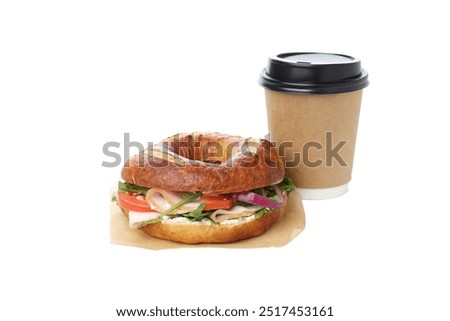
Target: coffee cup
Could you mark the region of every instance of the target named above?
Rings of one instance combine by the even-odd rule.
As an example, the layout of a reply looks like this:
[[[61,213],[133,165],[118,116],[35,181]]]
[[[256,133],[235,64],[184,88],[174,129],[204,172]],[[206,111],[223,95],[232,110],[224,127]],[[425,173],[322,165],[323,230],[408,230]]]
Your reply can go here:
[[[260,75],[259,82],[265,89],[267,115],[270,140],[277,146],[280,156],[284,159],[287,175],[291,177],[301,193],[303,199],[326,199],[339,196],[347,192],[352,173],[359,116],[363,88],[368,87],[368,74],[362,67],[359,59],[346,55],[330,53],[304,52],[278,54],[269,58],[267,66]]]

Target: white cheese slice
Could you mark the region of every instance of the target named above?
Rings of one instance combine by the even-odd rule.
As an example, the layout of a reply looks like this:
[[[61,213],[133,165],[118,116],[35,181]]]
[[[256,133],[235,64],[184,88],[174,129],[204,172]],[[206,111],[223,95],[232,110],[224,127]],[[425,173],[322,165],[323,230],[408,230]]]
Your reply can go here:
[[[139,212],[129,211],[128,215],[129,219],[129,227],[133,229],[139,229],[143,224],[146,221],[158,218],[161,214],[157,212]]]
[[[220,223],[227,220],[237,219],[255,214],[262,207],[256,206],[250,206],[246,207],[238,205],[237,205],[228,210],[222,209],[216,210],[215,212],[211,214],[210,218],[217,223]]]

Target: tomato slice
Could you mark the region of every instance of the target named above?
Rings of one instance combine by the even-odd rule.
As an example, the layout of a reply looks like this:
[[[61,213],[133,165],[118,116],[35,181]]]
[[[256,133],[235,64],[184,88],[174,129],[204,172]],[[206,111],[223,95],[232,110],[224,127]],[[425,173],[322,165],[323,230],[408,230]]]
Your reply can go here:
[[[201,203],[206,203],[204,209],[204,211],[212,210],[217,209],[228,209],[232,207],[233,207],[234,201],[232,197],[224,195],[203,195],[201,199],[200,200]]]
[[[142,212],[150,212],[152,211],[150,207],[150,206],[145,199],[140,199],[138,198],[134,195],[130,193],[126,192],[119,192],[118,195],[118,204],[119,206],[131,211]]]
[[[145,199],[140,199],[131,193],[125,192],[118,192],[118,205],[128,210],[138,212],[151,212],[153,211],[150,206]],[[232,207],[234,203],[234,199],[232,197],[224,195],[203,195],[199,202],[206,203],[203,210],[206,211],[218,209],[228,209]]]

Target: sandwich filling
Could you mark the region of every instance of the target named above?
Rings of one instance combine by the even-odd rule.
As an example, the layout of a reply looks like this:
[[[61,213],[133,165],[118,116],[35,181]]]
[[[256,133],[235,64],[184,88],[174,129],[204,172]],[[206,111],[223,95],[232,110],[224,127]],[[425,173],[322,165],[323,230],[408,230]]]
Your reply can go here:
[[[238,193],[218,195],[205,195],[200,192],[193,193],[168,191],[158,188],[147,188],[124,182],[119,182],[117,192],[112,198],[121,207],[128,210],[129,224],[131,228],[139,229],[147,225],[161,222],[174,224],[181,223],[230,225],[252,220],[264,215],[273,209],[282,207],[284,198],[296,188],[290,178],[286,177],[277,184]]]

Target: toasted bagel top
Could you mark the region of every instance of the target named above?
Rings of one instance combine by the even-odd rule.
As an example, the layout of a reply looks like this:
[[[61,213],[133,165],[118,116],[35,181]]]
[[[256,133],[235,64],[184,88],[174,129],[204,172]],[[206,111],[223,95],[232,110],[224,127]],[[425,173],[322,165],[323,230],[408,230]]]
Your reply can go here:
[[[217,133],[208,133],[197,132],[193,133],[183,133],[172,136],[130,158],[122,170],[122,178],[127,182],[150,188],[155,187],[173,191],[202,192],[206,194],[224,194],[245,191],[274,184],[282,180],[285,174],[284,166],[274,146],[268,141],[263,139],[245,138]]]

